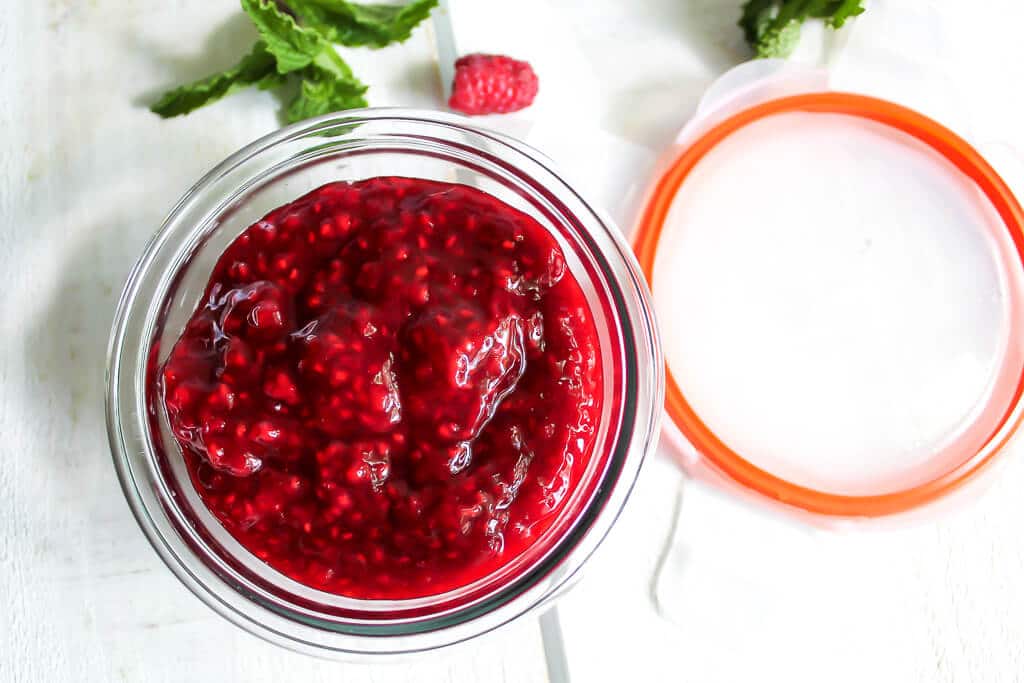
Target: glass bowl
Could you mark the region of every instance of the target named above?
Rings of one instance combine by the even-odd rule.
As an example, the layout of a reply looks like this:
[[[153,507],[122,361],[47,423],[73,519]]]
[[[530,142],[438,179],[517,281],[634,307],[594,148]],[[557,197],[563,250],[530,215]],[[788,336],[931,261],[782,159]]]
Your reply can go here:
[[[224,617],[260,637],[302,652],[339,656],[406,653],[441,647],[479,635],[545,605],[574,578],[615,521],[628,496],[646,453],[656,444],[663,399],[663,362],[647,288],[630,250],[613,225],[586,203],[539,152],[507,137],[477,127],[461,117],[433,112],[392,109],[369,109],[318,118],[272,133],[239,151],[208,173],[178,202],[133,269],[119,302],[110,342],[107,381],[107,420],[111,449],[123,490],[138,523],[164,562],[191,591]],[[331,181],[353,181],[388,174],[472,185],[531,215],[556,237],[585,293],[598,326],[604,372],[604,407],[591,461],[556,521],[526,552],[487,577],[447,593],[408,600],[360,600],[319,591],[285,577],[242,547],[204,506],[190,480],[159,396],[157,373],[200,300],[216,260],[234,238],[269,211]]]

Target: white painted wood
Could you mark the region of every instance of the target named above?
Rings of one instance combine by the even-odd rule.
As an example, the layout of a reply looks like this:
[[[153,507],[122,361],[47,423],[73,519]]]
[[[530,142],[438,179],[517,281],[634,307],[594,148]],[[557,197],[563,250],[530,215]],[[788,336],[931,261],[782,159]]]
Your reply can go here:
[[[103,357],[114,303],[128,269],[172,202],[208,167],[277,124],[273,94],[246,92],[182,119],[161,121],[144,108],[162,88],[229,64],[254,38],[231,0],[61,0],[9,3],[0,24],[0,481],[0,681],[542,681],[546,673],[537,623],[531,619],[449,653],[374,668],[320,661],[282,651],[241,632],[204,608],[161,566],[128,513],[110,463],[102,420]],[[922,524],[842,537],[815,532],[742,509],[683,478],[664,454],[645,469],[629,510],[581,582],[559,607],[574,681],[662,680],[1021,680],[1024,669],[1024,532],[1024,455],[1017,445],[982,498]],[[603,128],[610,152],[597,171],[583,163],[587,142],[536,128],[530,134],[591,188],[619,219],[629,217],[638,172],[675,133],[710,80],[745,56],[734,21],[739,0],[559,0],[516,3],[463,0],[453,3],[461,47],[506,50],[557,68],[557,37],[576,48],[587,78],[541,73],[544,120],[576,101],[587,103],[570,111],[589,128]],[[1018,54],[1024,7],[1014,0],[904,0],[942,19],[949,52],[925,54],[924,69],[943,73],[979,139],[1024,149],[1024,64]],[[372,103],[438,107],[440,90],[427,32],[422,30],[404,47],[350,53],[353,66],[372,86]]]

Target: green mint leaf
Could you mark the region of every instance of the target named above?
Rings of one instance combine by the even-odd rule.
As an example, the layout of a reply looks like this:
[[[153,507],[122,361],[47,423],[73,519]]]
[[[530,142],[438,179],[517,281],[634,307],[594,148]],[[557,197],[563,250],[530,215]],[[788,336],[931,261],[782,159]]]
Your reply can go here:
[[[333,47],[328,46],[325,50],[318,54],[313,60],[312,65],[320,72],[331,78],[338,80],[352,80],[359,84],[348,64],[340,57]]]
[[[827,24],[834,29],[838,29],[842,27],[848,19],[862,14],[865,10],[861,0],[843,0],[839,4],[835,11],[827,20]]]
[[[759,57],[788,57],[798,43],[801,25],[809,18],[824,19],[827,26],[837,30],[850,18],[863,12],[862,0],[748,0],[743,5],[741,17],[738,23],[743,30],[745,39],[755,50]]]
[[[334,77],[331,73],[314,66],[304,71],[300,90],[286,110],[286,120],[291,123],[341,110],[368,106],[363,95],[368,88],[354,77],[346,79]]]
[[[234,66],[223,72],[214,74],[189,84],[181,86],[167,92],[151,107],[151,111],[165,118],[186,114],[240,89],[254,85],[263,89],[277,85],[280,77],[276,72],[274,56],[269,53],[265,44],[261,41],[256,43],[250,53]]]
[[[315,58],[311,65],[300,72],[302,79],[299,92],[285,111],[286,120],[290,123],[336,111],[367,106],[364,95],[368,87],[354,76],[349,66],[331,46]]]
[[[834,13],[836,5],[842,0],[805,0],[806,5],[803,11],[805,16],[815,18],[826,18],[830,16]]]
[[[783,24],[774,22],[765,29],[762,35],[758,40],[756,46],[757,56],[761,58],[784,58],[791,55],[799,41],[801,22],[796,20],[791,20]]]
[[[748,0],[743,7],[742,15],[738,23],[743,30],[745,39],[751,46],[756,46],[758,42],[770,25],[775,13],[775,0]]]
[[[284,74],[304,68],[310,64],[316,56],[326,49],[332,49],[316,31],[299,27],[291,16],[281,11],[273,0],[241,0],[242,7],[251,19],[270,53],[276,58],[276,66],[279,73]]]
[[[290,0],[289,5],[305,25],[317,31],[329,41],[353,47],[358,46],[382,47],[395,42],[403,42],[409,38],[413,29],[430,15],[433,8],[437,6],[437,0],[413,0],[403,5],[367,4],[338,0]]]
[[[256,87],[261,90],[271,90],[285,85],[288,79],[287,75],[277,73],[276,68],[272,73],[268,73],[266,76],[256,83]]]

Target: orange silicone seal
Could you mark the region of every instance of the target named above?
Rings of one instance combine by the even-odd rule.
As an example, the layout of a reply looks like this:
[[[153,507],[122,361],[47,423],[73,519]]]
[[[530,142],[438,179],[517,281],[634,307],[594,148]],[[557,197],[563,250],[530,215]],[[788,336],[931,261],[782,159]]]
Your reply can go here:
[[[907,511],[933,501],[961,486],[988,465],[1011,437],[1021,421],[1021,397],[1024,390],[1024,341],[1021,334],[1024,299],[1020,277],[1008,277],[1009,319],[1009,344],[988,402],[959,437],[933,455],[932,462],[942,463],[940,472],[910,486],[872,495],[845,495],[813,489],[787,481],[756,466],[726,445],[696,414],[670,371],[666,367],[666,410],[683,435],[712,466],[747,489],[781,502],[816,514],[844,517],[875,517]],[[774,99],[741,111],[710,128],[684,149],[654,185],[634,237],[634,249],[649,286],[653,287],[655,257],[664,223],[680,187],[697,164],[718,144],[741,128],[766,117],[791,112],[838,114],[871,120],[910,135],[942,155],[976,184],[998,213],[1005,231],[997,228],[1002,266],[1009,272],[1018,272],[1024,262],[1024,212],[1010,189],[983,157],[962,138],[924,115],[891,102],[857,94],[837,92],[817,92]]]

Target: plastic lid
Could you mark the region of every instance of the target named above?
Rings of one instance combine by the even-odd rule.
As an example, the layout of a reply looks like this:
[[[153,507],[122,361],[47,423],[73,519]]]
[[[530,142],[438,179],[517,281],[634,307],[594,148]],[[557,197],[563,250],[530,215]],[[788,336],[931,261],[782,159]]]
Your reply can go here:
[[[808,512],[847,517],[873,517],[909,510],[942,496],[977,473],[1002,448],[1020,422],[1024,348],[1021,325],[1024,296],[1024,213],[1007,185],[972,145],[935,121],[892,102],[856,94],[829,91],[805,80],[799,87],[740,88],[701,111],[686,129],[653,189],[634,238],[636,254],[653,292],[667,360],[667,410],[678,432],[706,464],[750,490]]]

